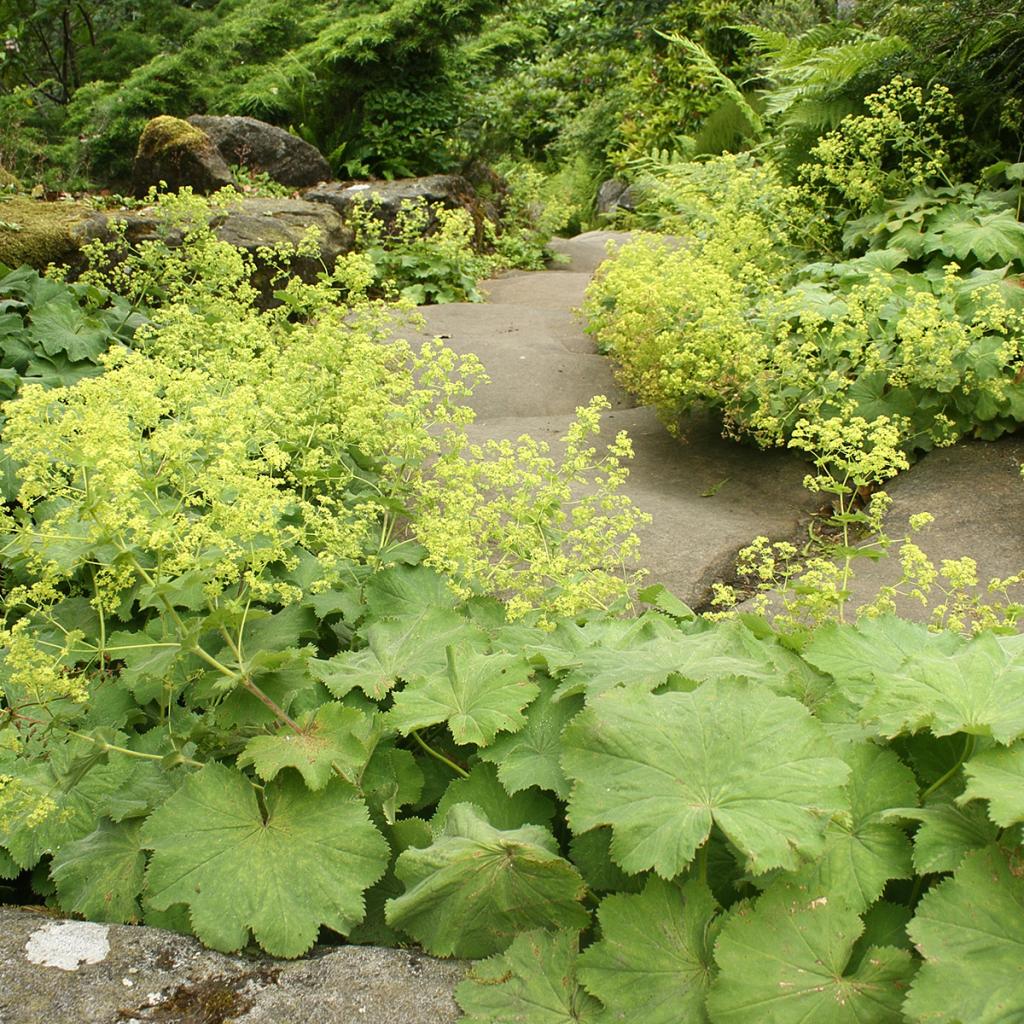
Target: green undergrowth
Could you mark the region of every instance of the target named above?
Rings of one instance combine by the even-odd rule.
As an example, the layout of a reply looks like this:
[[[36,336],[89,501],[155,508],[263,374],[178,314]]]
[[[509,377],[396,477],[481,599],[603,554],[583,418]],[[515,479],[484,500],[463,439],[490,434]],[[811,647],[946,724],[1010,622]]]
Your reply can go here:
[[[93,355],[102,371],[47,388],[26,378],[5,408],[4,442],[18,467],[19,492],[3,514],[3,657],[0,674],[0,879],[26,879],[50,906],[93,921],[143,922],[192,934],[214,949],[300,957],[318,940],[420,946],[431,954],[478,960],[455,994],[469,1022],[547,1024],[575,1022],[1006,1021],[1022,1015],[1024,644],[1018,634],[934,632],[886,614],[777,633],[758,615],[703,619],[658,585],[639,592],[628,569],[641,516],[618,493],[630,448],[624,436],[601,454],[591,444],[601,404],[582,410],[558,461],[532,439],[477,449],[465,440],[466,398],[481,369],[434,342],[417,351],[394,339],[395,312],[359,294],[373,281],[364,258],[353,257],[313,286],[281,275],[276,309],[257,311],[249,258],[214,239],[204,205],[182,195],[161,200],[185,243],[96,246],[85,287],[111,286],[147,314],[131,336]],[[828,477],[842,495],[883,466],[846,457],[852,476]]]
[[[854,418],[895,425],[908,455],[969,436],[992,440],[1024,424],[1024,226],[1021,222],[1024,164],[1004,161],[989,167],[978,181],[959,180],[950,135],[963,127],[947,93],[938,85],[928,92],[899,77],[866,99],[867,112],[846,117],[819,141],[797,173],[785,172],[767,156],[725,156],[700,162],[647,162],[635,222],[659,233],[642,233],[603,267],[589,292],[585,313],[600,347],[615,359],[622,384],[657,409],[671,429],[696,406],[719,412],[727,434],[770,446],[790,444],[805,423],[813,429]]]

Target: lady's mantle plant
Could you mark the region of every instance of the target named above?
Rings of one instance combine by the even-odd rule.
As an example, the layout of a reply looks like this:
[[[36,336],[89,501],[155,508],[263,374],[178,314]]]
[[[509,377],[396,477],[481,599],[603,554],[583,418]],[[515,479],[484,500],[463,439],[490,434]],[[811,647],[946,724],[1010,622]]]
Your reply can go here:
[[[656,607],[633,619],[586,607],[627,596],[630,580],[608,571],[609,545],[636,517],[615,495],[625,440],[599,466],[596,498],[579,498],[597,458],[587,443],[596,412],[583,412],[562,466],[524,440],[516,450],[467,451],[461,400],[477,370],[436,345],[417,353],[387,339],[393,325],[373,303],[337,311],[326,298],[330,286],[281,281],[281,309],[257,316],[246,302],[244,275],[198,226],[190,239],[205,279],[157,249],[129,256],[118,272],[142,294],[166,297],[129,349],[107,356],[104,373],[50,392],[30,386],[9,406],[6,439],[22,469],[18,503],[4,518],[5,615],[0,711],[0,878],[31,870],[37,890],[66,913],[179,928],[226,952],[254,942],[274,956],[301,956],[326,928],[355,942],[418,943],[431,953],[481,959],[456,994],[470,1022],[849,1022],[1004,1021],[1024,1014],[1020,967],[1024,959],[1021,775],[1024,769],[1024,649],[1018,637],[987,634],[969,640],[884,617],[781,637],[752,615],[717,624],[697,618],[658,587],[643,593]],[[471,530],[460,524],[468,496],[481,505]]]

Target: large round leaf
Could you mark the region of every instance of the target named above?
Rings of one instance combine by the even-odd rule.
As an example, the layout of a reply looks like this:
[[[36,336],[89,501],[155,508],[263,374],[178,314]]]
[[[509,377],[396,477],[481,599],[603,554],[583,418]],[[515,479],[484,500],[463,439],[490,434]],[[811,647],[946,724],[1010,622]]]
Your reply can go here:
[[[757,874],[778,866],[791,870],[823,851],[826,825],[833,814],[849,805],[842,786],[850,770],[835,754],[822,726],[795,699],[779,697],[755,685],[736,682],[705,684],[693,692],[653,695],[620,688],[601,695],[566,728],[563,767],[575,783],[569,805],[569,821],[576,834],[607,823],[613,827],[612,855],[629,873],[652,868],[666,879],[685,869],[715,823],[747,857],[749,868]]]
[[[478,958],[506,949],[517,933],[539,927],[581,929],[589,923],[589,915],[580,903],[586,889],[576,868],[559,856],[553,836],[546,829],[531,825],[504,831],[493,828],[473,804],[457,804],[448,811],[444,829],[429,847],[408,849],[396,860],[395,873],[406,886],[405,894],[387,903],[387,924],[407,932],[433,954]]]
[[[578,974],[585,987],[605,1004],[607,1022],[643,1020],[644,1024],[701,1024],[706,1021],[705,1001],[714,970],[712,948],[717,932],[717,904],[707,887],[693,880],[681,886],[652,877],[639,895],[612,895],[603,900],[598,913],[601,926],[601,940],[587,949],[579,959]]]
[[[924,896],[907,931],[925,959],[905,1006],[911,1020],[936,1024],[1004,1024],[1024,1020],[1024,863],[1020,849],[1010,852],[993,846],[968,854],[956,873]]]
[[[363,892],[384,874],[388,861],[388,846],[370,820],[366,807],[347,784],[335,778],[321,792],[311,792],[297,774],[290,773],[266,785],[263,814],[252,785],[243,774],[212,763],[196,773],[145,822],[141,845],[154,851],[147,877],[150,904],[159,911],[178,903],[188,904],[194,932],[208,947],[233,952],[247,943],[250,927],[261,946],[274,956],[297,957],[312,947],[322,924],[344,934],[364,917]]]
[[[887,947],[870,947],[854,970],[850,970],[855,945],[864,928],[858,915],[840,902],[786,883],[776,883],[752,906],[741,906],[728,917],[714,949],[719,971],[708,999],[708,1011],[716,1024],[902,1024],[901,1004],[915,969],[908,951]]]

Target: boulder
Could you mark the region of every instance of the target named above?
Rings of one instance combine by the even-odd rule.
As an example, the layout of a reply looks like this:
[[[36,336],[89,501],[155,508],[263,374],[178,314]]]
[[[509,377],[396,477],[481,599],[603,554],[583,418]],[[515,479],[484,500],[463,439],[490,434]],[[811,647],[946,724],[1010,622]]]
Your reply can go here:
[[[422,201],[432,206],[451,209],[464,208],[472,215],[478,228],[482,228],[484,214],[474,187],[461,175],[438,174],[427,176],[389,181],[347,182],[327,182],[303,193],[306,200],[331,206],[344,217],[349,218],[355,204],[370,201],[375,203],[376,213],[388,229],[392,227],[403,202]]]
[[[159,116],[149,121],[141,134],[135,160],[133,175],[133,187],[136,195],[145,195],[149,188],[165,182],[169,190],[174,191],[189,185],[197,193],[208,194],[226,186],[235,184],[235,180],[225,160],[205,132],[183,120],[168,116]]]
[[[365,1022],[369,1024],[455,1024],[460,1015],[451,994],[467,970],[464,962],[435,960],[416,951],[354,946],[316,948],[305,960],[279,962],[266,957],[227,956],[203,948],[197,940],[154,928],[67,921],[39,912],[0,906],[0,1020],[5,1024],[94,1022],[100,1024],[159,1022],[182,1024],[228,1024],[231,1020],[253,1024]]]
[[[339,214],[328,206],[290,198],[242,198],[214,214],[211,223],[218,238],[247,252],[255,258],[257,269],[253,284],[268,298],[271,288],[271,270],[260,256],[259,249],[284,244],[298,246],[310,227],[317,228],[319,236],[320,259],[297,255],[290,262],[290,271],[311,282],[324,265],[330,270],[337,258],[353,248],[354,235]],[[180,232],[166,230],[152,209],[114,211],[90,223],[88,233],[91,238],[109,238],[111,221],[124,223],[127,239],[134,244],[159,238],[173,246],[180,242]]]
[[[0,208],[0,263],[13,267],[26,264],[42,271],[50,264],[74,264],[80,260],[80,250],[82,243],[102,229],[106,222],[103,216],[86,204],[70,200],[49,201],[32,198],[26,195],[15,195],[6,200]]]
[[[321,259],[331,267],[338,256],[351,250],[353,242],[353,233],[336,211],[323,205],[300,199],[278,198],[248,198],[229,208],[213,220],[218,238],[255,255],[259,248],[284,243],[298,245],[309,228],[318,229]]]
[[[234,116],[191,115],[186,121],[206,133],[227,164],[242,165],[257,173],[265,173],[273,180],[283,185],[298,188],[307,187],[332,178],[330,165],[316,147],[283,129],[251,117]]]
[[[608,179],[601,183],[598,189],[595,206],[597,214],[609,216],[615,214],[618,210],[631,211],[635,210],[635,200],[631,186],[626,182],[616,179]]]

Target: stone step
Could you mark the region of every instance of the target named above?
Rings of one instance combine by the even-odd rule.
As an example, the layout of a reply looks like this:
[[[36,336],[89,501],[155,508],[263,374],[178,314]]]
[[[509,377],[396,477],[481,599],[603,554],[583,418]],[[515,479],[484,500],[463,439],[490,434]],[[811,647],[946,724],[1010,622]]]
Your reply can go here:
[[[204,948],[197,940],[155,928],[65,921],[38,910],[0,906],[0,1020],[5,1024],[228,1024],[445,1024],[454,1024],[461,1016],[451,994],[468,967],[463,961],[440,961],[415,951],[354,946],[319,947],[303,960],[284,961],[261,957],[227,956]]]

